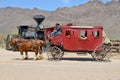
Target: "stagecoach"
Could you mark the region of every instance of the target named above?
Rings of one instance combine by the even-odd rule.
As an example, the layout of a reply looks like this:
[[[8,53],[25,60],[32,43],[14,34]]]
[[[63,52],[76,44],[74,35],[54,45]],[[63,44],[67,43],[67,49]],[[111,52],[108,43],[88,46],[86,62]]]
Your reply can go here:
[[[42,25],[42,21],[46,18],[42,15],[35,15],[34,18],[38,25],[36,27],[26,26],[19,26],[18,29],[18,33],[17,37],[19,37],[27,39],[37,39],[44,40],[46,43],[46,48],[47,55],[49,60],[60,60],[63,56],[65,51],[70,52],[77,52],[87,53],[91,54],[92,57],[99,61],[104,60],[109,60],[110,50],[109,46],[103,44],[102,39],[102,35],[103,27],[101,26],[78,26],[70,24],[65,25],[61,25],[61,32],[57,33],[55,36],[49,37],[49,34],[54,30],[55,26],[47,28],[46,28]],[[11,47],[9,47],[10,37],[9,35],[6,44],[6,49],[11,49]],[[13,51],[13,48],[12,49]]]

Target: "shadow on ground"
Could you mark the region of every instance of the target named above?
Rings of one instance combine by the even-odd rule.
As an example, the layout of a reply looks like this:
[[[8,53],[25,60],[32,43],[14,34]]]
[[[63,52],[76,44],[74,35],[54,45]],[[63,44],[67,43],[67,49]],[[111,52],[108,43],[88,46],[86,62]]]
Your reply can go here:
[[[65,57],[60,60],[62,60],[75,61],[97,61],[95,59],[91,58],[75,58]]]
[[[94,58],[75,58],[67,57],[63,57],[65,58],[61,58],[60,60],[50,60],[46,59],[46,60],[51,61],[60,61],[64,60],[65,61],[87,61],[100,62],[111,62],[111,60],[96,61]],[[29,58],[26,60],[30,61],[34,60],[34,58]],[[20,58],[13,58],[15,59],[11,59],[14,60],[20,60]]]
[[[72,61],[89,61],[102,62],[111,62],[111,60],[107,60],[97,61],[93,58],[76,58],[64,57],[66,58],[62,58],[61,60],[65,60]]]
[[[13,58],[15,59],[11,59],[14,60],[20,60],[20,58]],[[29,58],[26,60],[34,60],[34,58]]]

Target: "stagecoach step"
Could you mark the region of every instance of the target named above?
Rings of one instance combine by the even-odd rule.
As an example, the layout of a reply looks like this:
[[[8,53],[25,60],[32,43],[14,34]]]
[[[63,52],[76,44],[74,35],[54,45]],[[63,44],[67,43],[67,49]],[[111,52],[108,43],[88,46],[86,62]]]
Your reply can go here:
[[[77,55],[82,56],[87,56],[88,53],[86,52],[77,52]]]

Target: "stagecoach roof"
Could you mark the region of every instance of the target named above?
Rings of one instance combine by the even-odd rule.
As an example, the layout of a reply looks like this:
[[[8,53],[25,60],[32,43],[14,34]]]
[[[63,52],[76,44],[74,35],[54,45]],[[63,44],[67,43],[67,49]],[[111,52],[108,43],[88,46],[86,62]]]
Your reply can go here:
[[[34,26],[22,25],[23,26],[19,26],[16,28],[22,28],[20,27],[27,28],[37,28]]]
[[[94,26],[71,26],[71,28],[94,28]]]

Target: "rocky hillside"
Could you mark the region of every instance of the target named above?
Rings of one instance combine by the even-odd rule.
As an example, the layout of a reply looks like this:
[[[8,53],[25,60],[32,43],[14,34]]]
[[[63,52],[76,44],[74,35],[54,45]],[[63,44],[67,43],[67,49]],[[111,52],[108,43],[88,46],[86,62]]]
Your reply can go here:
[[[49,11],[38,10],[40,9],[35,8],[31,10],[32,9],[27,9],[15,8],[11,7],[8,7],[4,8],[0,8],[0,33],[4,33],[8,32],[6,33],[14,31],[18,28],[15,28],[20,25],[36,25],[36,23],[33,19],[33,17],[34,15],[43,14],[47,17],[51,14],[50,13]]]
[[[102,25],[104,28],[108,36],[112,39],[120,39],[120,20],[120,0],[113,0],[110,2],[104,3],[99,0],[90,0],[90,1],[84,4],[76,6],[74,6],[70,8],[65,7],[63,8],[58,8],[57,10],[53,11],[48,11],[40,10],[36,8],[32,9],[25,9],[9,7],[4,8],[0,8],[0,33],[7,34],[11,32],[15,32],[17,29],[16,27],[20,25],[36,25],[36,22],[32,19],[33,15],[40,14],[45,15],[46,17],[45,21],[42,23],[47,27],[54,25],[57,22],[62,23],[60,24],[73,23],[77,25],[90,25],[88,26],[97,25]]]

